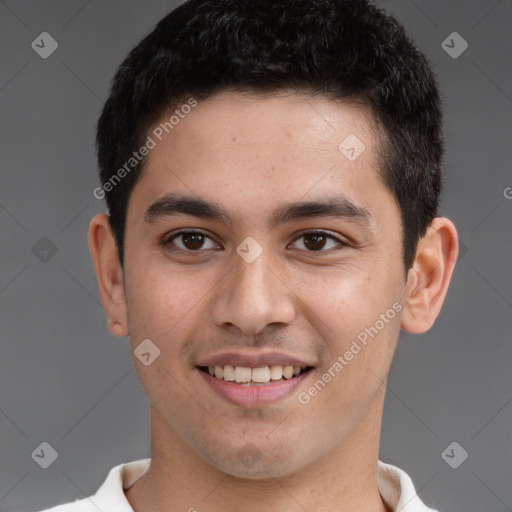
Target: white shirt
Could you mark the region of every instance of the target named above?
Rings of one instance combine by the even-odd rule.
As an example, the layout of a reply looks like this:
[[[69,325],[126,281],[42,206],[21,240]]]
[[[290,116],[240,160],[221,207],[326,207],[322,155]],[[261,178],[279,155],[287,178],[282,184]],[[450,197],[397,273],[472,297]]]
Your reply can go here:
[[[123,492],[133,485],[149,468],[151,458],[118,465],[111,469],[105,481],[94,495],[47,509],[39,512],[99,512],[134,512]],[[377,470],[378,485],[381,496],[388,506],[395,512],[439,512],[426,506],[417,495],[413,484],[409,476],[404,471],[397,467],[379,460]]]

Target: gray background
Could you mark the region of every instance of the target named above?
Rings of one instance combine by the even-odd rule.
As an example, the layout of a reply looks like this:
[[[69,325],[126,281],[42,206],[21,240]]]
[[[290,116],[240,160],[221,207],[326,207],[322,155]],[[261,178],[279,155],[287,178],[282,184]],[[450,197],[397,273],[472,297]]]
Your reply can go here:
[[[93,197],[92,191],[98,184],[93,142],[94,126],[114,71],[130,48],[177,3],[170,1],[10,0],[0,2],[0,220],[1,226],[0,265],[0,510],[5,512],[35,510],[94,493],[114,465],[150,456],[149,404],[134,369],[127,339],[113,338],[107,332],[86,240],[88,222],[95,213],[105,211],[104,204]],[[430,58],[440,81],[445,104],[447,145],[446,160],[446,188],[441,213],[451,218],[458,227],[463,248],[443,310],[434,327],[425,336],[402,335],[390,376],[384,414],[380,458],[407,470],[425,502],[443,511],[512,511],[512,271],[512,203],[503,192],[512,185],[510,165],[512,95],[511,48],[512,1],[389,0],[379,2],[396,16]],[[48,59],[42,59],[30,46],[42,31],[50,32],[60,46]],[[58,459],[45,471],[30,456],[44,440],[58,451]],[[458,469],[452,469],[440,455],[455,440],[470,454]],[[440,45],[455,30],[470,44],[467,50],[455,60]]]

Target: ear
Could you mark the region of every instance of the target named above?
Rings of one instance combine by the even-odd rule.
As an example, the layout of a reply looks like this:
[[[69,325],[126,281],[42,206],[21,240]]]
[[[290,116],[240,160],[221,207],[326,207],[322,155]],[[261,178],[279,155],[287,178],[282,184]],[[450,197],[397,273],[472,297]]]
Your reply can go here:
[[[439,314],[447,292],[458,254],[458,238],[457,231],[454,225],[448,218],[438,217],[432,221],[425,234],[418,242],[415,259],[407,277],[405,305],[401,324],[402,328],[411,333],[422,333],[427,331],[431,328]]]
[[[124,286],[123,271],[120,263],[118,251],[110,224],[108,214],[97,214],[90,222],[88,237],[89,248],[97,276],[98,283],[101,300],[108,319],[107,327],[110,333],[117,336],[125,336],[129,334],[127,318],[127,311]]]

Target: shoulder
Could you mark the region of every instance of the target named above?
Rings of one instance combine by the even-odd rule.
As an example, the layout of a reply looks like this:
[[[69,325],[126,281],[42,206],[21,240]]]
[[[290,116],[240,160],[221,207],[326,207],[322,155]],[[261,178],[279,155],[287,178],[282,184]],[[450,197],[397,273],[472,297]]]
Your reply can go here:
[[[134,512],[126,498],[124,490],[128,488],[139,478],[146,472],[150,464],[150,458],[117,465],[110,470],[106,479],[95,494],[79,499],[37,511],[40,512],[98,512],[98,510],[105,512]]]

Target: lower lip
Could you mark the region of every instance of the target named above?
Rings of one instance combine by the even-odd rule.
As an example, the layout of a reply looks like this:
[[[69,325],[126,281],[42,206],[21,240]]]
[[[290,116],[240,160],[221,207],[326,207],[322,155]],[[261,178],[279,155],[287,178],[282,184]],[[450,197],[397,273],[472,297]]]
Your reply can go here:
[[[261,385],[242,385],[216,378],[201,370],[197,369],[203,379],[213,391],[223,398],[237,405],[248,408],[255,408],[274,403],[284,398],[292,393],[308,377],[312,370],[300,374],[292,379],[279,381]]]

